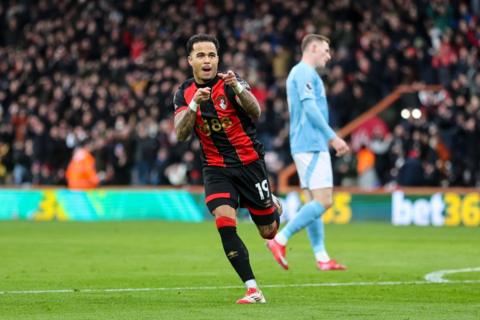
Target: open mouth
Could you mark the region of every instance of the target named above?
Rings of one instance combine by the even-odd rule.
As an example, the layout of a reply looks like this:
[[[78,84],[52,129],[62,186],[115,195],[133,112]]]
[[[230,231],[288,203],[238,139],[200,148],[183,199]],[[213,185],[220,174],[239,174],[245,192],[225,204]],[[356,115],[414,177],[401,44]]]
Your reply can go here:
[[[212,67],[210,66],[203,66],[202,69],[202,71],[206,72],[210,72],[212,69]]]

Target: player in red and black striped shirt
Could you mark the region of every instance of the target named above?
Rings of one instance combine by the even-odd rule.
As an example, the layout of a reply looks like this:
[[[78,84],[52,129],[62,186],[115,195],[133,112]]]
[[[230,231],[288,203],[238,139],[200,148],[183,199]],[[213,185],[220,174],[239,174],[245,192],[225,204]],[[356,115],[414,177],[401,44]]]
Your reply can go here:
[[[264,303],[265,299],[257,286],[249,260],[248,251],[236,232],[236,209],[240,206],[248,208],[251,216],[263,238],[270,239],[274,237],[279,226],[279,214],[281,210],[278,200],[271,194],[264,159],[263,145],[257,139],[254,121],[260,117],[260,108],[257,100],[250,92],[248,84],[230,71],[223,73],[217,72],[219,60],[218,52],[219,46],[217,39],[211,35],[199,34],[191,37],[187,43],[188,62],[192,68],[194,77],[184,82],[179,88],[174,97],[175,113],[175,128],[179,141],[187,140],[193,129],[200,140],[202,148],[203,172],[205,188],[206,204],[214,216],[226,255],[247,288],[247,294],[236,303]]]

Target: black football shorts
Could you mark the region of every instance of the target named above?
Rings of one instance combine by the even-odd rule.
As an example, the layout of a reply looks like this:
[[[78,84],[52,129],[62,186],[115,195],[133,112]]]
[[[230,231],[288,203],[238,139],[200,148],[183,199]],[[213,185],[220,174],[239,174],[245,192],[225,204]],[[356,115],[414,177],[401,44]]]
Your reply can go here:
[[[258,225],[267,225],[275,222],[275,216],[276,208],[273,204],[265,162],[261,159],[253,162],[245,166],[235,167],[219,167],[207,166],[203,168],[203,172],[205,189],[205,201],[211,213],[218,207],[222,205],[228,205],[234,208],[242,207],[247,208],[254,222]]]

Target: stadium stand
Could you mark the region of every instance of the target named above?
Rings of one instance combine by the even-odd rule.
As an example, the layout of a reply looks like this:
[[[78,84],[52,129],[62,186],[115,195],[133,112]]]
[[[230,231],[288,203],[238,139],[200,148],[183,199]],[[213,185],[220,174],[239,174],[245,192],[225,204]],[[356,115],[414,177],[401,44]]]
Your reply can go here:
[[[183,46],[190,35],[200,32],[215,34],[221,43],[224,67],[232,68],[249,82],[263,109],[263,114],[258,123],[258,132],[266,150],[266,161],[274,181],[281,170],[290,163],[288,139],[288,116],[285,98],[285,79],[290,66],[300,57],[296,45],[305,33],[315,32],[330,36],[334,52],[333,61],[324,73],[331,110],[331,124],[340,129],[393,91],[398,85],[418,83],[439,84],[445,89],[435,93],[427,91],[404,96],[378,118],[384,130],[372,130],[371,137],[359,144],[352,157],[335,162],[337,184],[358,185],[368,188],[386,185],[429,186],[480,186],[480,52],[480,1],[427,0],[337,1],[225,1],[221,6],[208,1],[135,1],[11,0],[0,2],[0,184],[66,185],[65,172],[75,146],[82,145],[93,154],[101,185],[172,185],[201,183],[200,145],[196,139],[177,145],[172,122],[172,99],[176,86],[190,76]]]

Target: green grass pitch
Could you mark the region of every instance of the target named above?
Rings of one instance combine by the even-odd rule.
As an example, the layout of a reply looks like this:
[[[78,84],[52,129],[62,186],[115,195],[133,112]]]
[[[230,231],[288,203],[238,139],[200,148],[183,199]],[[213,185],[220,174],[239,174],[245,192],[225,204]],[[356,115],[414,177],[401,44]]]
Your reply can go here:
[[[425,275],[434,271],[450,269],[480,268],[480,228],[394,227],[386,224],[364,223],[326,226],[328,248],[331,255],[349,267],[347,272],[321,272],[316,270],[311,249],[304,231],[291,239],[287,255],[291,269],[285,272],[276,264],[253,225],[247,222],[239,224],[239,232],[249,249],[254,271],[267,299],[266,305],[234,305],[235,300],[245,293],[242,284],[226,260],[213,222],[195,224],[158,222],[146,222],[60,223],[0,222],[0,319],[174,319],[276,319],[476,319],[480,319],[480,271],[448,274],[445,278],[454,282],[442,284],[425,282]]]

